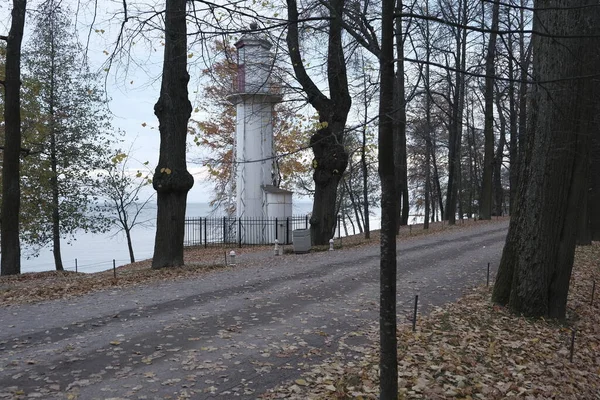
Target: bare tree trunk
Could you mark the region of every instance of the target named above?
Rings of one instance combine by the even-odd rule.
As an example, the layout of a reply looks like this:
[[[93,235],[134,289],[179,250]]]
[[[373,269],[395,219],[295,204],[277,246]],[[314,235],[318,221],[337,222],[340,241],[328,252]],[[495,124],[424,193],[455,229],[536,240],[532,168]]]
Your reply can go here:
[[[380,71],[379,127],[378,140],[379,174],[382,188],[381,205],[382,210],[380,274],[380,399],[398,399],[398,391],[397,342],[396,331],[397,326],[396,315],[396,270],[397,266],[396,253],[396,208],[397,200],[394,159],[393,103],[394,95],[394,51],[393,47],[394,37],[394,0],[382,0],[382,5]]]
[[[331,99],[327,98],[307,74],[300,51],[298,28],[298,12],[296,0],[287,0],[287,5],[289,25],[286,38],[288,49],[296,78],[306,93],[310,104],[316,109],[323,127],[311,136],[310,143],[314,156],[313,164],[314,170],[313,177],[315,184],[315,191],[311,221],[311,240],[316,245],[328,244],[334,233],[336,219],[335,204],[339,182],[348,164],[348,155],[343,145],[344,132],[347,116],[351,106],[342,41],[342,14],[346,0],[332,0],[327,4],[330,12],[327,63],[329,90]]]
[[[479,218],[485,220],[491,219],[492,211],[493,177],[494,161],[494,117],[493,112],[495,72],[495,61],[497,33],[499,22],[499,1],[495,0],[493,4],[491,32],[489,38],[486,60],[486,71],[484,101],[485,102],[484,119],[484,138],[485,136],[483,178],[480,199]]]
[[[194,182],[192,175],[187,171],[186,160],[186,147],[187,127],[192,108],[188,96],[187,86],[189,79],[187,68],[186,5],[186,0],[167,0],[165,15],[165,39],[162,81],[159,99],[153,109],[158,118],[161,140],[159,162],[153,177],[153,186],[157,193],[157,225],[152,268],[175,267],[184,265],[183,252],[186,202],[187,194]]]
[[[362,136],[361,153],[361,163],[363,186],[363,197],[364,219],[365,235],[365,239],[370,239],[370,219],[369,210],[368,187],[368,171],[366,157],[366,124],[363,128]]]
[[[131,263],[135,263],[134,251],[133,248],[131,234],[131,229],[130,229],[126,226],[124,226],[124,229],[126,237],[128,248],[129,255]]]
[[[465,79],[462,71],[465,71],[466,65],[466,43],[468,34],[466,29],[462,28],[457,30],[455,38],[456,48],[456,59],[455,90],[453,98],[452,113],[449,134],[448,177],[446,207],[446,213],[445,217],[448,221],[449,225],[454,225],[456,221],[456,215],[458,199],[460,175],[461,150],[462,136],[462,124],[464,105]],[[466,25],[467,21],[467,1],[460,0],[458,13],[461,23]]]
[[[425,161],[425,211],[423,229],[429,229],[431,194],[431,165],[432,153],[431,130],[431,109],[432,105],[430,81],[430,45],[429,47],[430,37],[429,23],[426,21],[426,54],[425,77],[426,105],[426,116],[425,149],[426,158]],[[428,14],[428,8],[426,8],[427,12]]]
[[[439,207],[441,219],[444,219],[444,208],[442,194],[440,181],[438,169],[435,152],[436,146],[437,145],[433,144],[432,158],[433,174],[433,178],[435,186],[435,190],[437,195],[437,199]]]
[[[508,64],[508,76],[510,80],[508,84],[509,116],[509,126],[510,136],[508,148],[509,148],[509,159],[510,163],[509,178],[509,215],[512,215],[516,203],[516,199],[518,176],[518,143],[517,139],[518,131],[517,118],[518,120],[517,104],[515,96],[515,88],[516,84],[514,81],[516,77],[514,57],[513,56],[513,38],[512,35],[507,38]],[[508,19],[510,17],[510,9],[507,8]]]
[[[425,175],[425,211],[423,228],[428,230],[429,226],[430,213],[431,193],[431,155],[431,141],[429,135],[429,129],[425,138],[426,146]]]
[[[346,190],[350,199],[351,205],[354,212],[357,224],[359,231],[359,233],[363,233],[363,229],[360,220],[359,208],[360,208],[359,204],[355,201],[353,190],[350,186],[347,181],[347,179],[344,179],[344,184],[346,188]]]
[[[506,128],[506,119],[502,109],[500,96],[497,96],[497,107],[500,124],[499,140],[495,155],[493,167],[493,182],[494,204],[494,214],[497,216],[502,216],[503,214],[504,192],[501,175],[504,151],[506,140],[505,136]]]
[[[52,206],[52,234],[53,254],[55,265],[55,269],[58,271],[63,271],[64,269],[62,261],[60,241],[60,221],[59,198],[58,176],[57,167],[56,133],[54,130],[52,121],[51,120],[50,145],[51,167],[52,175],[50,181],[52,196],[51,202]],[[51,119],[53,114],[52,100],[50,100],[50,113]],[[50,91],[52,94],[52,86]]]
[[[1,275],[12,275],[21,273],[20,254],[19,224],[20,206],[20,172],[21,130],[20,104],[21,66],[21,46],[25,21],[26,9],[26,0],[13,0],[11,27],[8,35],[5,39],[7,43],[6,50],[6,68],[4,85],[5,103],[4,117],[5,123],[5,139],[2,166],[2,197],[0,233]]]
[[[493,294],[494,302],[507,303],[513,312],[527,316],[543,316],[561,319],[565,317],[567,297],[574,254],[579,211],[586,186],[585,172],[589,156],[591,136],[598,136],[599,127],[595,117],[600,111],[600,82],[585,77],[596,73],[600,68],[600,44],[597,38],[600,32],[600,10],[596,7],[578,7],[592,5],[594,0],[538,0],[536,7],[547,9],[542,12],[535,12],[533,29],[552,33],[554,37],[533,36],[534,78],[539,82],[534,87],[525,155],[521,169],[516,217],[512,219]]]
[[[402,28],[402,18],[398,17],[395,20],[395,30],[396,68],[394,82],[395,86],[394,91],[394,138],[394,159],[397,200],[396,209],[396,233],[399,233],[400,226],[408,224],[409,210],[408,185],[407,149],[406,142],[406,106],[405,93],[404,70],[404,44]],[[402,0],[396,0],[396,12],[401,13],[403,5]]]

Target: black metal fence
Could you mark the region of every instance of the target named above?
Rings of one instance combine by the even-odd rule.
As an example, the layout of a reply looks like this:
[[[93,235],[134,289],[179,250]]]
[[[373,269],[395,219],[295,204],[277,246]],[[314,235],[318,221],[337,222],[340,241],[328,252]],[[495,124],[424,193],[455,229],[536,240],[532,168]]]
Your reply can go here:
[[[273,244],[276,240],[281,244],[292,244],[293,230],[300,229],[309,229],[309,217],[305,215],[282,218],[246,218],[224,217],[198,217],[185,219],[185,227],[184,246],[205,246],[236,247]]]

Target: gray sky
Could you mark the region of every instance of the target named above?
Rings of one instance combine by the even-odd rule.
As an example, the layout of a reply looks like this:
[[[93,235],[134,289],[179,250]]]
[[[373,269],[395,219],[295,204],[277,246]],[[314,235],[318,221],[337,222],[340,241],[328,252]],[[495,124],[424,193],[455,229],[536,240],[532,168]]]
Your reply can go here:
[[[106,88],[110,110],[113,115],[112,125],[114,129],[126,132],[120,147],[125,150],[132,148],[132,158],[141,163],[148,161],[151,166],[155,166],[158,161],[160,141],[157,119],[152,110],[160,92],[160,73],[162,66],[162,45],[154,51],[140,47],[139,54],[134,55],[126,70],[123,65],[115,65],[106,77]],[[110,15],[103,7],[116,4],[105,0],[100,0],[95,27],[102,28],[106,31],[102,33],[92,31],[88,48],[89,66],[92,71],[101,70],[107,57],[106,53],[111,51],[110,45],[116,36],[116,24],[109,21]],[[188,195],[188,202],[207,202],[210,196],[211,185],[205,182],[204,168],[188,162],[188,168],[195,178],[195,184]],[[12,8],[11,2],[3,1],[0,4],[0,34],[7,34],[10,27],[10,12]],[[28,1],[28,11],[23,46],[27,45],[33,24],[32,12],[40,1]],[[86,32],[85,37],[79,37],[84,46],[87,39],[86,16],[87,11],[83,10],[79,22],[81,32]],[[199,157],[201,151],[190,140],[188,144],[188,160]],[[130,163],[132,168],[137,168],[136,163]],[[194,90],[190,85],[190,93]],[[65,0],[67,4],[71,0]]]

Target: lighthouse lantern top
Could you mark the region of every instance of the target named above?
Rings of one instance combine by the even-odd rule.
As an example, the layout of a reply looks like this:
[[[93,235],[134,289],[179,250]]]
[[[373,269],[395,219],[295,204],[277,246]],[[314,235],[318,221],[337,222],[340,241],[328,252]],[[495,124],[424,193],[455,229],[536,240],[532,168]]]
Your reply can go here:
[[[247,32],[234,44],[237,50],[238,77],[236,87],[236,92],[241,93],[260,93],[264,94],[270,92],[271,86],[271,73],[273,65],[273,58],[270,52],[271,42],[257,30],[259,26],[255,23],[250,24],[250,31]]]

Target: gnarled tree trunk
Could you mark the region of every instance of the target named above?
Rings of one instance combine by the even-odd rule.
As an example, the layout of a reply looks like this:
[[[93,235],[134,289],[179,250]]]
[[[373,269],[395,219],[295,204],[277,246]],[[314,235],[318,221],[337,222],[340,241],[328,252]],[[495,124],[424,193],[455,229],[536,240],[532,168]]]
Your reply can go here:
[[[326,97],[312,80],[306,71],[299,48],[298,17],[297,0],[287,0],[289,26],[286,38],[288,49],[296,78],[308,96],[308,102],[317,110],[321,127],[309,140],[314,156],[313,164],[314,172],[315,192],[311,220],[311,239],[314,245],[326,245],[335,233],[336,216],[335,207],[338,184],[348,164],[348,155],[343,145],[345,124],[351,104],[342,41],[342,16],[345,0],[332,0],[327,3],[330,18],[329,22],[327,64],[327,70],[330,98]]]

